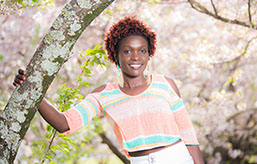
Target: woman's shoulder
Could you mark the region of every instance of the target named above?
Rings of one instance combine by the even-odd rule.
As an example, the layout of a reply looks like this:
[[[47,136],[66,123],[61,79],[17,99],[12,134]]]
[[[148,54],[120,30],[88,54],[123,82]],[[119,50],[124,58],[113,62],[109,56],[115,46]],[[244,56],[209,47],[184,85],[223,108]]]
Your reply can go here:
[[[117,89],[118,85],[117,83],[106,83],[108,84],[103,84],[97,87],[90,92],[93,93],[100,93],[104,91],[110,91],[114,89]]]
[[[107,84],[103,84],[99,86],[92,90],[91,93],[97,93],[101,92],[106,88]]]
[[[179,90],[174,80],[170,77],[163,75],[162,74],[163,77],[167,82],[170,86],[172,90],[174,90],[176,94],[180,97],[181,97],[180,94]]]

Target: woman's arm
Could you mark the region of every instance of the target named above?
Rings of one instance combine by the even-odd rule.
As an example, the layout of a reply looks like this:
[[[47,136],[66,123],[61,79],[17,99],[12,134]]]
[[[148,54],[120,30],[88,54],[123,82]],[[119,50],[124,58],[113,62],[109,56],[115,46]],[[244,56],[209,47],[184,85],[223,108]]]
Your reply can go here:
[[[63,114],[63,113],[58,110],[49,102],[44,98],[40,105],[38,110],[40,114],[45,120],[47,122],[52,126],[59,132],[62,133],[69,130],[68,122]]]
[[[195,164],[204,164],[204,161],[200,150],[198,145],[186,145],[187,148],[194,161]],[[180,93],[178,88],[173,80],[167,77],[165,77],[166,79],[169,83],[172,88],[181,99]]]
[[[194,161],[195,164],[204,164],[204,162],[200,149],[198,145],[186,145],[187,148]]]
[[[59,132],[62,133],[70,129],[69,128],[69,127],[66,119],[64,115],[60,112],[49,102],[44,98],[40,105],[38,110],[42,117],[52,126]],[[19,69],[18,73],[15,78],[13,84],[14,86],[18,86],[19,84],[24,83],[22,82],[26,79],[25,76],[26,72],[21,69]]]

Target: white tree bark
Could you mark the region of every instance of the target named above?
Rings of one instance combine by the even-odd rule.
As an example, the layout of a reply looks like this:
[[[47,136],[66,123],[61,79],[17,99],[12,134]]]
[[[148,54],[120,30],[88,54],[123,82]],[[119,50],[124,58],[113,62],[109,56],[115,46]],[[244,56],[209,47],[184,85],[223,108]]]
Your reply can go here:
[[[69,58],[74,45],[82,33],[93,20],[106,8],[115,0],[71,0],[63,9],[61,13],[54,22],[52,26],[37,49],[26,69],[26,81],[16,88],[9,100],[4,110],[0,115],[0,163],[2,164],[13,163],[17,153],[19,146],[27,131],[31,121],[47,90],[61,67]]]

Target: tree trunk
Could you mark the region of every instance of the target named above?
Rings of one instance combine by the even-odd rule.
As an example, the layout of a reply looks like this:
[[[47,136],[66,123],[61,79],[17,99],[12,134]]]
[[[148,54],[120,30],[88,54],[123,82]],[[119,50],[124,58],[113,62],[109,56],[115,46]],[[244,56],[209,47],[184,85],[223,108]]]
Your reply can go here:
[[[0,113],[0,163],[2,164],[13,163],[17,153],[19,146],[27,131],[31,121],[46,92],[61,67],[70,57],[72,48],[82,33],[93,20],[106,8],[115,0],[71,0],[64,8],[61,13],[54,22],[52,26],[37,49],[26,69],[26,81],[16,88],[9,100],[3,112]]]

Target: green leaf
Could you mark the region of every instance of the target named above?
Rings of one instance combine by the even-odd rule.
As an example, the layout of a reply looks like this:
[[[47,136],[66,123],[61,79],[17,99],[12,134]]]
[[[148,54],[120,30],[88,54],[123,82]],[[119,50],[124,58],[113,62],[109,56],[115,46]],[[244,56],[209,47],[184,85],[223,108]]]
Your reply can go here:
[[[45,148],[46,147],[45,142],[41,141],[40,144],[41,142],[41,150],[42,152]]]
[[[1,53],[0,55],[0,60],[1,62],[4,58],[4,57]]]
[[[49,133],[53,128],[52,126],[48,124],[46,127],[46,129]]]
[[[82,68],[86,68],[88,66],[89,62],[85,61],[87,62],[85,62],[82,64]]]
[[[98,44],[94,47],[94,49],[98,49],[97,50],[101,48],[102,46]]]
[[[65,148],[63,148],[64,151],[69,152],[70,152],[69,149]]]
[[[74,144],[74,141],[66,136],[62,134],[63,135],[58,135],[58,137],[60,137],[64,140],[71,144]]]
[[[52,161],[48,164],[58,164],[56,162]]]
[[[23,0],[17,0],[18,3],[21,4],[23,3]]]
[[[90,73],[91,75],[91,70],[89,68],[85,68],[83,71],[85,77],[86,76],[87,77]]]
[[[66,144],[61,144],[62,147],[68,148],[70,147]]]
[[[93,51],[93,49],[88,49],[85,51],[86,55],[90,55]]]
[[[53,134],[51,133],[46,133],[45,136],[48,140],[49,139],[51,138]]]
[[[251,164],[252,163],[254,163],[254,160],[256,156],[254,155],[252,155],[249,160],[248,162]]]
[[[90,83],[86,81],[81,83],[80,82],[79,86],[89,86]]]
[[[59,133],[58,137],[64,137],[65,135],[61,133]]]
[[[97,51],[99,52],[98,53],[102,55],[107,53],[106,52],[106,51],[102,49]]]
[[[82,79],[81,75],[78,75],[77,80],[79,83],[80,81],[81,83]]]
[[[50,148],[53,152],[56,152],[55,145],[51,145]]]
[[[83,58],[83,56],[81,52],[80,55],[79,55],[81,60],[85,60]]]

